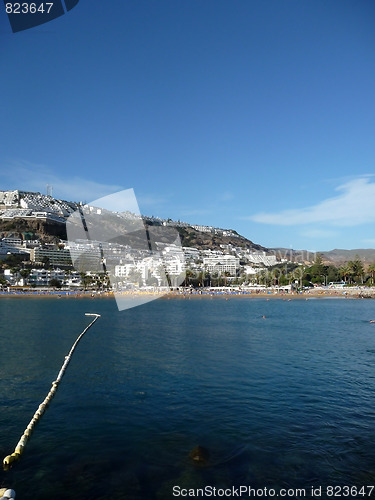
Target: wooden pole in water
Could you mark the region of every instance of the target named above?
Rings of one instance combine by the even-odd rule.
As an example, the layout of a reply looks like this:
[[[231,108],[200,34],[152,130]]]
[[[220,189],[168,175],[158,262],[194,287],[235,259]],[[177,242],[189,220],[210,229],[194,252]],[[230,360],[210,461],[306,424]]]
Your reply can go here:
[[[45,411],[56,392],[59,384],[71,359],[71,357],[76,347],[83,336],[101,315],[93,313],[85,313],[86,316],[93,316],[94,318],[91,322],[82,332],[77,338],[65,359],[56,379],[52,382],[52,386],[49,392],[34,414],[15,448],[14,452],[10,455],[6,456],[3,461],[3,466],[4,470],[8,470],[10,465],[19,459],[32,432],[34,427]]]

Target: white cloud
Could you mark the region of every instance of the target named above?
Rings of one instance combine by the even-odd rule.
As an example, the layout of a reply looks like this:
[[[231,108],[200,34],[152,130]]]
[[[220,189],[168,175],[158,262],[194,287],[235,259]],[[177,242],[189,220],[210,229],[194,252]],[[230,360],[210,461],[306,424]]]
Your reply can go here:
[[[301,235],[305,237],[312,238],[317,238],[321,239],[330,238],[335,238],[340,234],[338,233],[339,232],[322,229],[311,229],[301,232]]]
[[[36,164],[24,160],[10,162],[2,168],[1,185],[1,190],[16,189],[46,193],[47,184],[53,187],[53,196],[70,201],[83,201],[90,202],[109,194],[120,191],[124,187],[117,184],[101,183],[79,177],[79,175],[71,177],[65,176],[61,172],[56,173],[50,168],[44,165]],[[105,169],[102,174],[105,181]]]
[[[375,222],[375,183],[371,183],[369,178],[362,177],[348,182],[335,188],[340,194],[337,196],[323,201],[317,204],[306,208],[285,210],[277,213],[259,213],[249,217],[250,220],[261,223],[286,226],[303,225],[315,223],[323,223],[334,226],[339,226],[343,227],[354,226]]]

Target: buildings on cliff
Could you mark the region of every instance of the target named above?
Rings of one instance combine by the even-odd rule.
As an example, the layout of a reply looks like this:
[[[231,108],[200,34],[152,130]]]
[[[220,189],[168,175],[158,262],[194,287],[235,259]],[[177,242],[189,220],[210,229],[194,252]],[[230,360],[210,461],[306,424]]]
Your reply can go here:
[[[116,283],[125,286],[135,280],[141,285],[149,283],[161,284],[167,280],[169,284],[180,283],[187,270],[196,273],[208,273],[212,275],[224,275],[231,281],[242,274],[253,278],[263,269],[277,264],[278,260],[276,255],[271,255],[228,243],[213,249],[205,249],[198,247],[182,247],[177,242],[173,243],[161,235],[156,235],[151,247],[151,242],[145,239],[143,243],[134,245],[117,241],[101,241],[78,239],[71,241],[60,240],[54,244],[41,241],[30,234],[9,230],[0,235],[0,259],[4,260],[10,255],[17,255],[23,258],[31,272],[24,280],[33,285],[44,285],[55,279],[65,283],[67,279],[63,273],[74,268],[78,273],[108,273]],[[49,195],[15,190],[17,191],[0,191],[0,219],[6,222],[17,221],[17,219],[31,219],[60,224],[65,224],[68,217],[79,209],[80,204],[56,199]],[[162,229],[169,226],[185,228],[190,227],[196,231],[222,236],[241,238],[236,232],[209,226],[189,225],[184,222],[161,219],[153,217],[144,217],[145,221]],[[127,221],[133,221],[136,216],[130,213],[118,214]],[[11,277],[8,271],[4,276],[10,283]]]

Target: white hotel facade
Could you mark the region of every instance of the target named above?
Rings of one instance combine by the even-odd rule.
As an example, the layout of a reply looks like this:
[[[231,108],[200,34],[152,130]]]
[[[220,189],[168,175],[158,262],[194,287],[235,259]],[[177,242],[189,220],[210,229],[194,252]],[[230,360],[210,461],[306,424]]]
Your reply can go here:
[[[203,258],[203,265],[206,270],[210,272],[217,272],[222,274],[226,272],[231,276],[236,276],[237,269],[239,269],[239,258],[232,255],[222,255],[220,256],[215,256]]]

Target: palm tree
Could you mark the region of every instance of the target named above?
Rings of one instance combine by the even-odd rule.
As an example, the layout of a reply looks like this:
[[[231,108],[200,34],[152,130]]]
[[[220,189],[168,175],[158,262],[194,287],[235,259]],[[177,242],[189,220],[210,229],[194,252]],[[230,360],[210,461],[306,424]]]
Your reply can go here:
[[[193,279],[194,273],[191,269],[186,269],[185,274],[185,286],[190,286],[191,282],[192,277]]]
[[[301,289],[302,287],[303,282],[303,278],[305,271],[305,270],[303,266],[299,266],[293,270],[291,274],[293,278],[294,281],[299,281],[299,285]]]
[[[339,270],[340,274],[346,283],[348,282],[348,277],[350,282],[352,271],[351,267],[347,264],[345,265],[343,265]]]
[[[27,283],[27,279],[31,273],[31,270],[29,269],[22,269],[20,272],[21,277],[24,278],[25,282],[26,283]]]
[[[375,266],[375,263],[371,264],[368,268],[368,272],[370,273],[371,277],[371,284],[374,285]]]
[[[258,273],[260,285],[261,284],[263,284],[267,287],[271,285],[271,277],[269,272],[267,271],[269,270],[261,270],[259,274]]]
[[[231,277],[231,273],[230,275],[229,271],[224,271],[224,274],[223,272],[225,286],[227,286],[228,278]]]
[[[212,286],[220,286],[219,282],[220,280],[220,273],[217,271],[213,271],[211,276],[211,280]],[[216,280],[216,285],[214,285],[214,283]]]
[[[356,255],[354,261],[350,261],[347,265],[351,268],[352,274],[352,275],[356,280],[360,279],[362,284],[363,284],[364,267],[358,255]]]
[[[277,267],[272,270],[273,278],[273,285],[276,286],[276,285],[279,286],[280,282],[280,278],[282,274],[282,270],[279,268]]]
[[[85,290],[91,286],[93,282],[93,277],[90,275],[86,275],[88,274],[81,272],[83,273],[80,273],[81,278],[82,282],[83,285]]]

